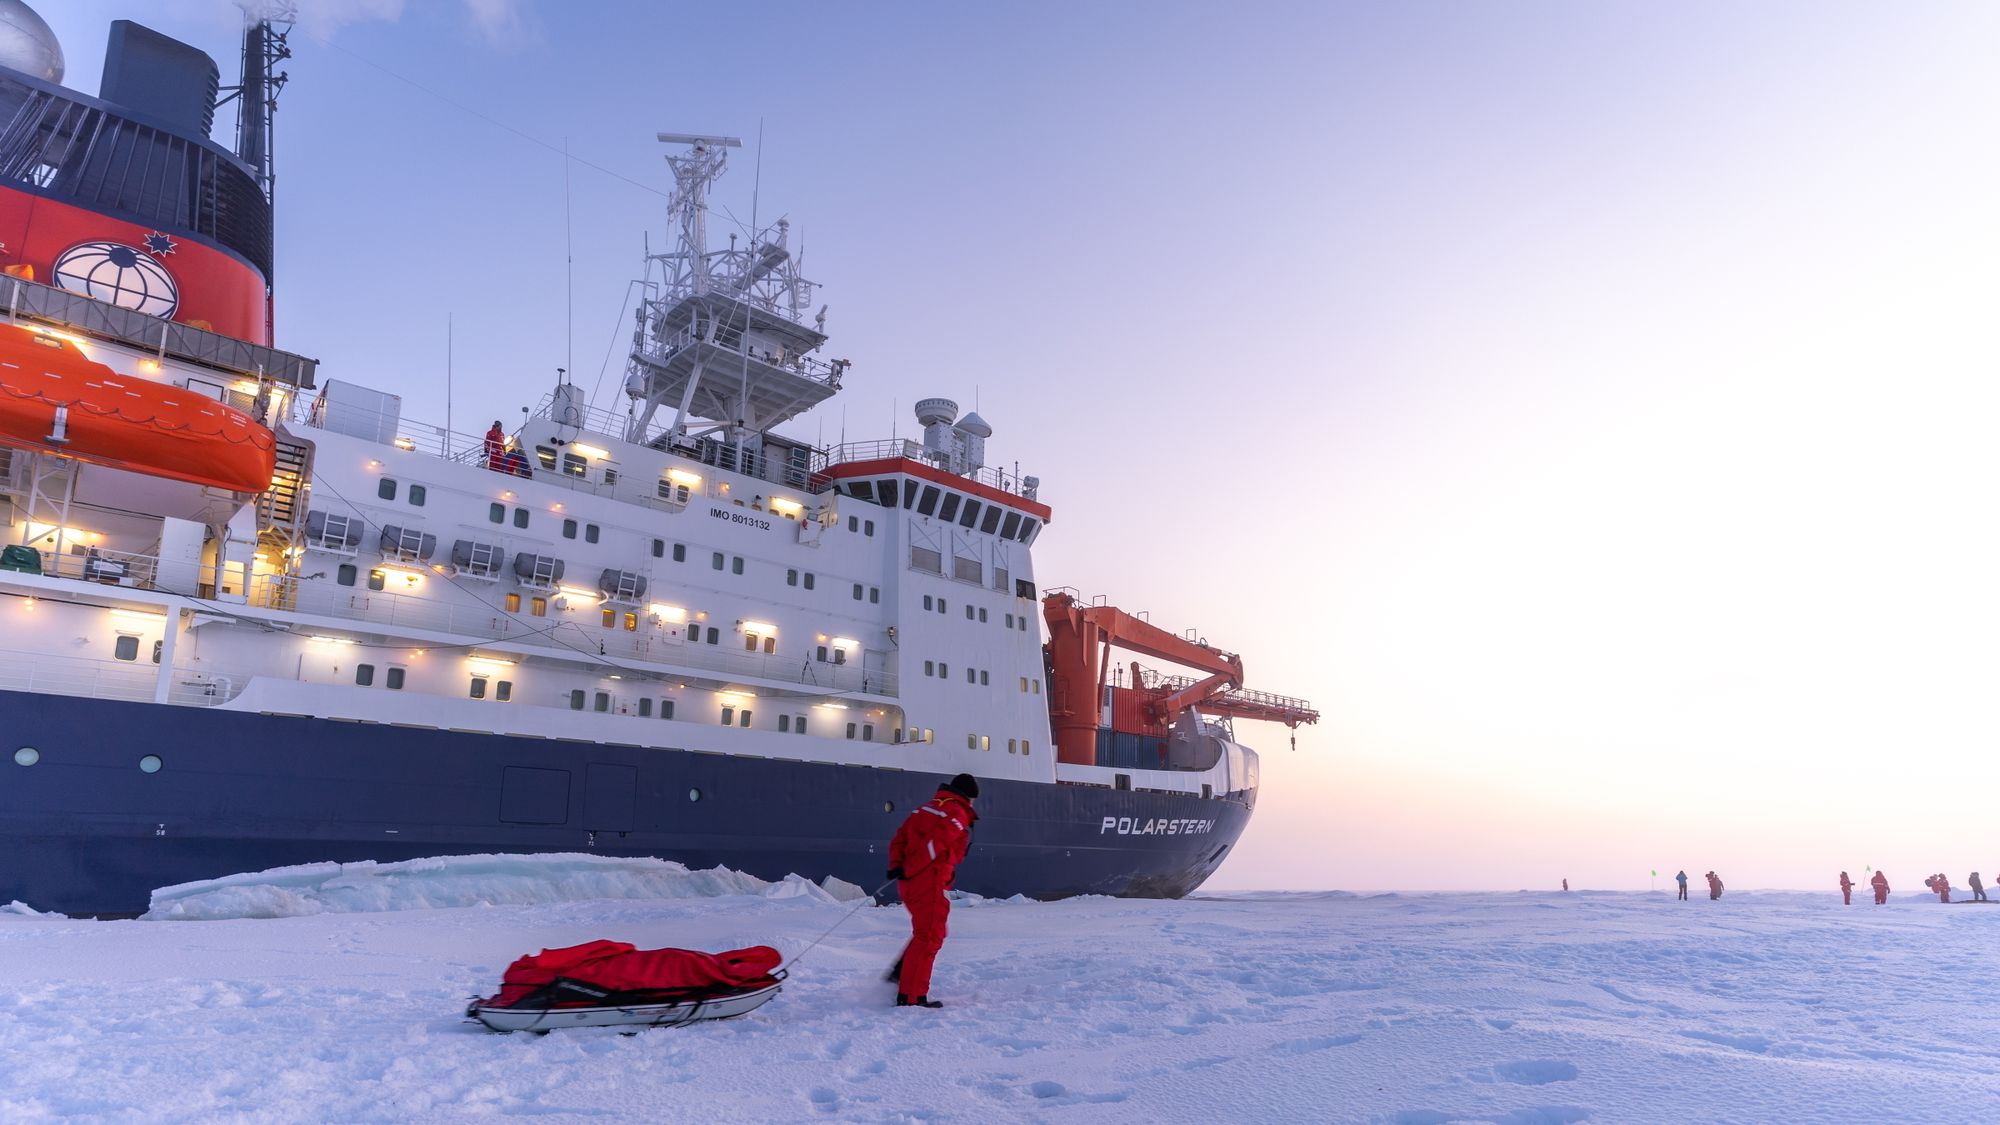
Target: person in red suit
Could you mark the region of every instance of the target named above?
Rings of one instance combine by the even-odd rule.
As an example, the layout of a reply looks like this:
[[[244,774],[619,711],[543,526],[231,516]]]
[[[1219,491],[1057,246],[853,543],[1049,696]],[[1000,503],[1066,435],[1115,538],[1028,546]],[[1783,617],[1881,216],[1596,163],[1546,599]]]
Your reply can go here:
[[[1843,870],[1839,876],[1839,887],[1843,896],[1843,905],[1851,905],[1851,897],[1853,884],[1847,872]]]
[[[897,1006],[943,1007],[928,995],[933,964],[947,934],[948,901],[945,892],[952,887],[956,869],[969,849],[972,825],[978,817],[972,805],[980,790],[976,778],[962,773],[941,786],[931,801],[912,812],[899,828],[890,843],[888,877],[898,882],[900,896],[911,916],[912,936],[891,974],[898,984]]]
[[[507,449],[507,438],[501,422],[496,419],[484,438],[484,450],[488,468],[496,472],[506,471],[504,465]]]
[[[1873,875],[1870,882],[1875,898],[1875,904],[1884,905],[1890,892],[1890,887],[1883,872],[1878,870]]]

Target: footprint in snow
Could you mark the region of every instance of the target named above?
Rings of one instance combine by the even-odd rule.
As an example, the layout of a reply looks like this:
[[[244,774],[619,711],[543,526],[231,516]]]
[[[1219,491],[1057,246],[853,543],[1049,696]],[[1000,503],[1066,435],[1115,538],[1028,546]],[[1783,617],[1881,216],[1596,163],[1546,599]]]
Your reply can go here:
[[[1339,1046],[1351,1045],[1360,1041],[1365,1037],[1357,1032],[1343,1035],[1309,1037],[1281,1042],[1270,1048],[1272,1053],[1291,1055],[1299,1055]]]
[[[1572,1063],[1560,1060],[1522,1060],[1497,1064],[1493,1067],[1494,1073],[1504,1081],[1525,1085],[1543,1085],[1560,1081],[1572,1080],[1578,1077],[1578,1068]]]

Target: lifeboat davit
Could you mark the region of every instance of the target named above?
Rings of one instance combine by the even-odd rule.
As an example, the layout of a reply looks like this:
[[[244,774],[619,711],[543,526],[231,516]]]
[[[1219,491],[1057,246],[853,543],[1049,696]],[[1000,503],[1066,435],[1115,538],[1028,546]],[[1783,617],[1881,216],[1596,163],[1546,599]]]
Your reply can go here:
[[[15,325],[0,325],[0,444],[68,457],[89,463],[238,492],[258,493],[270,487],[275,465],[275,438],[271,431],[247,413],[187,389],[123,375],[88,358],[73,341]]]

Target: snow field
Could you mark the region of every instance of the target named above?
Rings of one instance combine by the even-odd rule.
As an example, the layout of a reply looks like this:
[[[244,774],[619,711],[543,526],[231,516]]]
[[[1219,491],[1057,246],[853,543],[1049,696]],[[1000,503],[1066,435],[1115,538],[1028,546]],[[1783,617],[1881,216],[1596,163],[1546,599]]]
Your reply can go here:
[[[1836,894],[1743,893],[1677,904],[1669,894],[1215,895],[1181,901],[966,902],[955,907],[934,993],[951,1005],[939,1011],[896,1010],[880,975],[908,932],[901,908],[861,907],[799,964],[781,996],[742,1020],[621,1035],[607,1028],[504,1037],[460,1020],[467,998],[492,990],[504,965],[522,953],[599,937],[715,950],[765,942],[793,954],[855,908],[821,892],[770,895],[782,883],[711,898],[600,900],[178,923],[81,921],[0,912],[0,1118],[19,1122],[77,1115],[106,1120],[449,1121],[516,1113],[556,1120],[735,1121],[1437,1121],[2000,1121],[2000,1010],[1979,1001],[2000,911],[1900,896],[1891,907],[1841,907]]]

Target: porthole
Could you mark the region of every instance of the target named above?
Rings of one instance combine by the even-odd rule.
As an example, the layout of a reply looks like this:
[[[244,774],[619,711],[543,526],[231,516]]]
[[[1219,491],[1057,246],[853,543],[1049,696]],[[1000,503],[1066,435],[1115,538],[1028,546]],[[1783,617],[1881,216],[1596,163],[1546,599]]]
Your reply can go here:
[[[691,802],[699,802],[702,798],[702,791],[698,788],[690,788],[688,792],[688,800]]]
[[[883,806],[885,813],[893,813],[895,807],[893,801],[884,801]]]
[[[40,755],[36,748],[23,746],[17,749],[14,754],[14,761],[21,766],[33,766],[39,761]]]
[[[139,766],[142,772],[149,774],[157,773],[161,770],[163,763],[161,758],[157,755],[148,754],[140,759]]]

